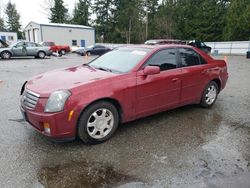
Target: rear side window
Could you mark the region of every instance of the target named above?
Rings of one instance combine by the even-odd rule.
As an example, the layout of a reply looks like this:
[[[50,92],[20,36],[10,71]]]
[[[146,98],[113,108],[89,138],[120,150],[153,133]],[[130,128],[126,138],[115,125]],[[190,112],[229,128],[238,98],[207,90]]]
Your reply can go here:
[[[165,49],[158,52],[153,55],[146,64],[146,66],[156,66],[160,67],[160,70],[163,71],[171,69],[173,69],[177,68],[176,51],[174,48],[172,49]]]
[[[28,42],[26,44],[27,47],[36,47],[38,46],[34,43]]]
[[[202,64],[206,64],[205,60],[203,60],[203,58],[196,52],[192,49],[186,48],[179,48],[179,53],[182,67],[194,66]]]

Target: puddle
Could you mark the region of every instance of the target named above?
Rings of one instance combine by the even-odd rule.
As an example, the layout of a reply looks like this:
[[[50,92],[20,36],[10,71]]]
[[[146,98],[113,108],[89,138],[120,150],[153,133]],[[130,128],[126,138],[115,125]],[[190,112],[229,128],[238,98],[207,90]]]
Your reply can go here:
[[[124,185],[128,183],[137,182],[139,181],[136,178],[119,172],[109,165],[105,165],[100,163],[78,162],[73,162],[65,164],[49,167],[44,167],[39,171],[38,176],[39,181],[44,187],[48,188],[52,188],[61,187],[59,188],[67,187],[78,188],[82,187],[93,188],[98,188],[115,187]]]

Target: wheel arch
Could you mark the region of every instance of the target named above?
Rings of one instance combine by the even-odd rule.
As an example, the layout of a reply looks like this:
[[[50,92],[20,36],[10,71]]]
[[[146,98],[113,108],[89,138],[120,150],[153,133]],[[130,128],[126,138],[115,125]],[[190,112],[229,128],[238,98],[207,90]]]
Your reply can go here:
[[[40,52],[44,52],[45,54],[46,55],[47,55],[45,51],[40,49],[40,50],[37,51],[37,56]]]
[[[77,124],[76,128],[78,127],[80,119],[82,115],[85,111],[87,108],[96,103],[103,101],[108,102],[114,105],[116,108],[118,112],[119,118],[119,123],[122,122],[123,112],[122,106],[121,105],[119,101],[113,98],[105,97],[107,98],[103,98],[97,99],[93,101],[87,105],[82,109],[81,110],[77,119]]]
[[[13,55],[13,53],[12,52],[8,50],[5,50],[1,52],[0,55],[1,55],[5,52],[11,53],[10,54],[12,57]]]
[[[210,81],[211,82],[215,81],[214,82],[218,85],[219,93],[221,90],[221,83],[220,79],[216,78]]]

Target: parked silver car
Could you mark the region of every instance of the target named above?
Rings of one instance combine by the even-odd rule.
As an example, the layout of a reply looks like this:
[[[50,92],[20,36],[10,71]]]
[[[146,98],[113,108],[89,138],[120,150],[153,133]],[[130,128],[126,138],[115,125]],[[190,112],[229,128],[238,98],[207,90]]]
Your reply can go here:
[[[0,48],[0,55],[2,59],[9,59],[12,57],[18,57],[33,56],[37,58],[45,58],[45,56],[49,56],[52,55],[52,52],[49,47],[45,47],[33,42],[26,42],[22,41],[13,44],[8,47],[4,48]]]

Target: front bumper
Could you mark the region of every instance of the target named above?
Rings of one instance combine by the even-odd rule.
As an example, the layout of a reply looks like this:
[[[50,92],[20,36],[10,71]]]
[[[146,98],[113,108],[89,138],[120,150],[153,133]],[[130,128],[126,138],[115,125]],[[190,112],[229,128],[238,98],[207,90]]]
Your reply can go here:
[[[77,115],[78,114],[74,113],[70,120],[69,117],[70,110],[66,110],[61,112],[53,113],[48,113],[31,111],[26,109],[21,106],[21,111],[24,118],[26,122],[27,122],[37,130],[37,131],[46,136],[52,138],[56,140],[73,140],[76,136]],[[50,129],[49,134],[45,129],[46,127]]]

